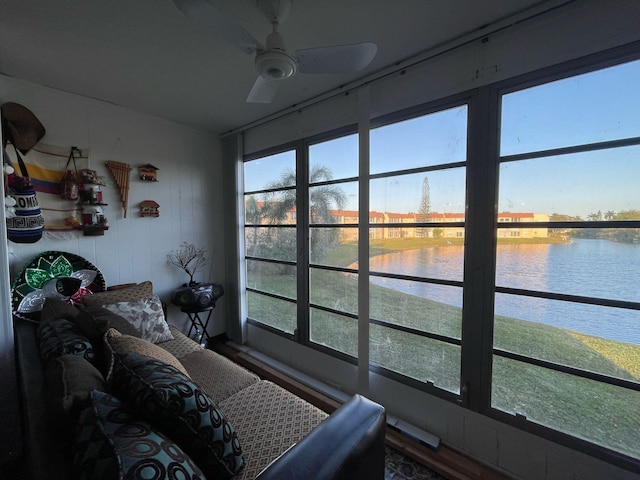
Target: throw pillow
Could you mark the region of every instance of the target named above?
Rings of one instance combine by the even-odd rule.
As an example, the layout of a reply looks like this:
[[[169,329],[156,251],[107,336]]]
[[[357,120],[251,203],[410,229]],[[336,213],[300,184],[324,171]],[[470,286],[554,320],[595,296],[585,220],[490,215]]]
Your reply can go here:
[[[172,340],[173,337],[166,322],[161,302],[158,296],[153,296],[152,298],[112,304],[103,305],[104,308],[123,317],[133,325],[140,333],[141,338],[156,343]]]
[[[102,307],[96,306],[82,307],[78,315],[75,320],[76,325],[91,342],[97,345],[103,341],[103,337],[109,328],[114,328],[124,334],[140,337],[141,333],[126,319]]]
[[[166,433],[187,453],[209,478],[230,478],[240,471],[244,464],[241,448],[234,427],[227,422],[223,414],[202,389],[174,367],[156,359],[132,353],[121,355],[116,353],[111,384],[112,388],[129,404],[133,406],[140,415]]]
[[[95,293],[91,295],[86,295],[82,297],[82,304],[86,306],[99,306],[107,304],[112,304],[120,302],[127,302],[145,298],[149,298],[153,296],[153,286],[151,281],[146,281],[129,287]]]
[[[94,366],[82,357],[68,354],[56,358],[46,364],[44,373],[47,386],[47,398],[51,408],[52,417],[56,418],[65,416],[80,408],[84,408],[90,392],[94,390],[106,391],[107,387],[104,377]]]
[[[87,337],[83,335],[73,322],[65,319],[60,319],[43,324],[38,327],[37,334],[39,341],[40,354],[43,361],[47,362],[51,359],[66,354],[70,354],[80,356],[91,362],[95,360],[95,355],[93,347]]]
[[[128,335],[124,335],[115,329],[111,328],[105,333],[104,338],[105,344],[109,353],[107,376],[107,380],[111,380],[112,371],[113,367],[114,353],[124,354],[129,353],[135,353],[158,359],[174,367],[189,378],[188,372],[179,360],[173,355],[161,347],[143,339]]]
[[[162,433],[156,430],[147,422],[136,417],[134,413],[117,398],[109,394],[93,391],[90,395],[90,406],[82,411],[76,431],[72,469],[77,479],[90,479],[99,478],[104,480],[137,479],[206,479],[201,471],[177,444]]]
[[[50,298],[45,298],[40,317],[40,323],[47,323],[56,320],[61,319],[74,320],[80,312],[74,305],[62,300]]]

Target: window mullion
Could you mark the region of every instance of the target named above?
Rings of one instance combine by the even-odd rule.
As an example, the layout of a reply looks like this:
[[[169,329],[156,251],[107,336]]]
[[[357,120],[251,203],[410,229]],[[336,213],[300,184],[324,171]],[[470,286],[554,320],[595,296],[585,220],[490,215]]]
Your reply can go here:
[[[467,210],[466,221],[462,340],[461,389],[460,403],[476,411],[480,411],[489,407],[491,391],[491,363],[493,320],[493,285],[495,273],[495,235],[498,163],[497,158],[498,118],[497,95],[488,88],[481,88],[471,100],[469,119],[469,132],[467,174]]]
[[[358,392],[367,396],[369,392],[369,343],[370,339],[369,324],[369,240],[369,205],[370,188],[369,184],[370,172],[370,119],[369,88],[363,88],[358,91],[358,101],[359,115],[358,122],[359,144],[359,216],[358,239],[358,318]]]
[[[309,214],[309,161],[308,144],[301,142],[296,149],[296,237],[297,253],[296,257],[297,265],[297,328],[295,340],[303,344],[308,344],[310,340],[310,328],[309,323],[310,317],[309,274],[309,240],[310,234],[309,227],[310,223]]]

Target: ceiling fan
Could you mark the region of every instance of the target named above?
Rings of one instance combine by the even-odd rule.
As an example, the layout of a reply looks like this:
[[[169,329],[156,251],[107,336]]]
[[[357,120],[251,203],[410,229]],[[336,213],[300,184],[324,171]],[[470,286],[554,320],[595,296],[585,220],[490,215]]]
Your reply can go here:
[[[258,76],[247,98],[247,103],[271,103],[281,81],[298,73],[327,73],[332,74],[357,72],[365,68],[375,57],[378,47],[372,42],[302,49],[296,50],[294,56],[287,52],[283,39],[277,28],[287,17],[291,8],[291,0],[257,0],[257,4],[272,25],[272,32],[267,37],[264,46],[259,42],[241,26],[229,19],[209,0],[173,0],[176,6],[186,15],[210,30],[223,40],[247,54],[255,54],[254,63]]]

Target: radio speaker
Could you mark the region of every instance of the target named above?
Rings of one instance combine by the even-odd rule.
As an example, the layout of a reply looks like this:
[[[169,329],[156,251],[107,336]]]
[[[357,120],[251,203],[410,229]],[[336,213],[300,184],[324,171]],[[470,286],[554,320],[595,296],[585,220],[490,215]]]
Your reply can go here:
[[[197,310],[211,307],[215,307],[216,300],[225,294],[222,285],[213,283],[201,284],[192,286],[184,287],[175,290],[172,295],[172,303],[185,309]]]

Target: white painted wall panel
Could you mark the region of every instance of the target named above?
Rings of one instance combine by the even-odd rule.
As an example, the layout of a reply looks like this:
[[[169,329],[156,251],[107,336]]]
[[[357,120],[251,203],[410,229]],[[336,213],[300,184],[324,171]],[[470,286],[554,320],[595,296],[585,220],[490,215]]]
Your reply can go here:
[[[7,247],[11,269],[14,275],[29,258],[45,250],[67,251],[85,257],[102,271],[108,285],[152,280],[155,292],[168,302],[172,290],[189,280],[185,273],[166,263],[166,255],[186,240],[208,250],[212,269],[198,274],[197,280],[224,283],[224,251],[222,189],[220,141],[213,134],[181,124],[116,106],[5,77],[0,77],[0,98],[2,102],[11,101],[25,105],[35,113],[47,130],[43,143],[66,146],[72,145],[90,149],[90,167],[106,178],[108,184],[103,193],[109,227],[104,236],[86,237],[79,232],[65,240],[44,238],[35,244],[21,245],[8,242]],[[128,213],[124,219],[118,190],[105,164],[108,159],[131,164]],[[147,198],[160,203],[160,216],[156,218],[140,218],[138,204]],[[149,162],[159,168],[157,183],[139,181],[136,167]],[[214,313],[215,325],[209,332],[214,335],[225,330],[226,310],[223,296]],[[177,308],[169,306],[169,320],[180,327],[185,326],[186,318]]]

